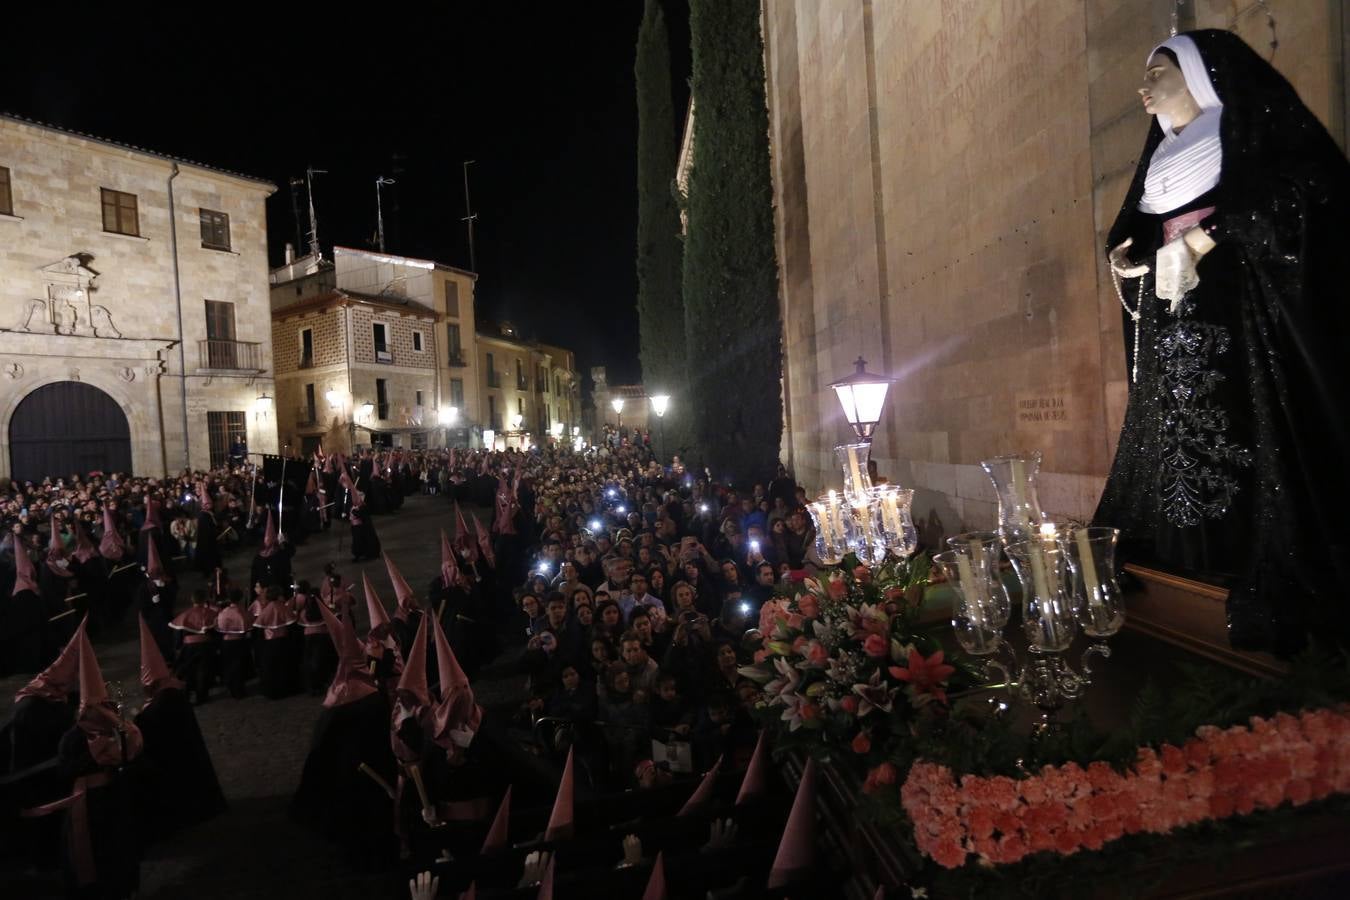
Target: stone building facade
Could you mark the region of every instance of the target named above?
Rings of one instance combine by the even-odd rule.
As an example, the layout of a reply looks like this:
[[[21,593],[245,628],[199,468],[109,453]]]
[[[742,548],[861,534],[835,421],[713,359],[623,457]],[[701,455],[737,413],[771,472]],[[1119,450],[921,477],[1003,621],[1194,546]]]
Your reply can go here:
[[[831,449],[850,433],[828,383],[850,373],[856,356],[897,378],[872,451],[884,476],[917,489],[916,512],[947,533],[994,524],[997,500],[978,461],[1008,452],[1043,451],[1042,503],[1052,516],[1087,518],[1096,506],[1124,412],[1127,378],[1120,309],[1101,251],[1150,124],[1136,92],[1148,50],[1167,37],[1174,10],[1181,29],[1215,27],[1236,31],[1283,72],[1344,147],[1346,126],[1346,32],[1340,4],[1309,0],[1248,4],[1146,0],[986,2],[982,0],[763,0],[763,20],[784,340],[785,459],[812,492],[839,485]]]
[[[222,463],[234,438],[246,439],[250,452],[277,452],[268,310],[265,200],[276,188],[263,180],[0,114],[0,350],[0,474],[28,478],[105,468],[155,475]]]
[[[499,447],[527,447],[533,444],[542,445],[551,440],[561,440],[582,426],[579,377],[572,352],[563,348],[520,339],[511,323],[502,323],[494,332],[481,332],[476,335],[476,349],[481,376],[479,417],[484,429],[492,432],[492,444]]]
[[[474,274],[431,261],[337,247],[331,263],[312,255],[288,262],[272,272],[273,343],[277,358],[279,415],[285,443],[308,454],[322,441],[325,451],[350,452],[353,447],[377,445],[416,448],[474,444],[476,387],[472,346],[474,335]]]

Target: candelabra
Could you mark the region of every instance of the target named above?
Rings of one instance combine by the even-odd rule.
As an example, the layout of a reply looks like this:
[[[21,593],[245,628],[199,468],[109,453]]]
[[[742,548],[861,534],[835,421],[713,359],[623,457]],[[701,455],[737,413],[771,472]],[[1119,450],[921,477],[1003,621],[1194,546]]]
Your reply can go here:
[[[1036,482],[1042,456],[1037,452],[1024,457],[1002,457],[980,463],[994,484],[999,502],[999,532],[975,532],[948,538],[949,550],[934,557],[953,589],[953,629],[962,648],[1001,675],[1011,693],[1041,710],[1040,730],[1053,726],[1056,712],[1067,702],[1080,697],[1092,681],[1091,660],[1111,656],[1106,640],[1118,632],[1124,621],[1124,607],[1116,578],[1115,552],[1119,536],[1117,529],[1053,523],[1041,511]],[[997,566],[1001,552],[1006,554],[1016,574],[1021,590],[1021,627],[1028,647],[1023,662],[1003,637],[1011,606]],[[1075,671],[1066,658],[1079,630],[1091,640]]]

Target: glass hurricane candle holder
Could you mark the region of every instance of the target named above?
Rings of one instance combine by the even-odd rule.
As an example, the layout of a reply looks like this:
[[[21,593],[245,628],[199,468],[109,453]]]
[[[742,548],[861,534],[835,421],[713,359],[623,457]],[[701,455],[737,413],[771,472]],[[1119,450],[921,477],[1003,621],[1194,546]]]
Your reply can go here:
[[[1037,535],[1044,518],[1039,502],[1036,481],[1041,463],[1041,453],[1036,451],[1024,456],[994,458],[979,463],[995,486],[999,504],[999,534],[1005,546],[1032,538]]]
[[[835,446],[835,452],[840,466],[843,472],[843,491],[844,499],[849,506],[856,508],[869,503],[869,493],[872,487],[868,470],[870,451],[870,443],[858,443]]]
[[[948,537],[946,543],[953,550],[963,550],[970,555],[972,568],[976,574],[983,574],[989,592],[988,603],[997,626],[1001,629],[1006,626],[1011,614],[1011,599],[1000,574],[999,561],[1003,551],[1003,546],[999,535],[994,532],[972,531]]]
[[[852,537],[852,515],[845,508],[837,492],[831,492],[806,505],[815,527],[815,552],[821,563],[828,565],[837,565],[849,550],[849,544]]]
[[[880,508],[874,504],[864,504],[851,507],[853,528],[849,548],[858,558],[860,562],[870,566],[878,565],[884,561],[887,548],[882,527]]]
[[[1070,647],[1076,632],[1076,619],[1071,595],[1064,589],[1065,554],[1057,543],[1036,539],[1009,544],[1005,549],[1020,580],[1022,596],[1022,624],[1031,653],[1062,653]]]
[[[1002,627],[996,620],[996,612],[991,603],[991,594],[987,571],[978,565],[983,556],[982,550],[977,558],[972,558],[969,546],[938,553],[932,561],[939,566],[952,590],[952,626],[958,642],[966,652],[976,656],[988,656],[997,652],[1002,642]]]
[[[1061,532],[1058,540],[1067,560],[1079,624],[1085,634],[1095,640],[1109,638],[1119,631],[1125,620],[1125,610],[1122,593],[1116,578],[1115,555],[1120,533],[1118,529],[1106,527],[1075,527]]]
[[[913,554],[918,544],[917,530],[912,520],[912,506],[914,491],[890,485],[873,487],[870,493],[872,507],[879,511],[880,529],[885,549],[902,558],[907,558]]]

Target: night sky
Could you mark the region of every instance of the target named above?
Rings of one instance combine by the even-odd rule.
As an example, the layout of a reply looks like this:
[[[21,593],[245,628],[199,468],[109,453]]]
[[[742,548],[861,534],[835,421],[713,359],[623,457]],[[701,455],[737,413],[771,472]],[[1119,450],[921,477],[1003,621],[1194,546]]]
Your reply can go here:
[[[635,301],[636,117],[633,61],[642,0],[585,3],[454,3],[403,8],[395,4],[361,6],[345,16],[335,6],[275,7],[272,17],[206,9],[139,22],[126,5],[99,4],[70,22],[69,40],[10,40],[0,58],[0,110],[271,180],[279,189],[268,202],[271,261],[279,265],[286,241],[296,241],[288,182],[310,165],[329,171],[315,183],[322,246],[373,247],[375,227],[374,180],[380,174],[398,180],[384,191],[387,251],[469,268],[462,162],[471,158],[470,185],[475,212],[479,321],[510,319],[523,334],[576,349],[580,368],[608,365],[611,383],[639,379]],[[677,119],[682,119],[688,98],[689,52],[686,0],[666,0]],[[14,35],[51,33],[51,19],[37,32],[11,19]]]

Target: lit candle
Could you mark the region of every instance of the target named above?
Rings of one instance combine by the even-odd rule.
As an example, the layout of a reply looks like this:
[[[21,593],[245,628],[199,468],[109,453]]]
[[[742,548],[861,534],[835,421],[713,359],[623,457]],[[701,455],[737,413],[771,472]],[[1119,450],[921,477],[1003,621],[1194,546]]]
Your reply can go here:
[[[845,447],[851,480],[852,491],[845,491],[846,495],[850,493],[855,497],[864,496],[864,488],[858,460],[856,447],[849,445]]]
[[[1099,581],[1087,528],[1078,528],[1075,533],[1076,544],[1078,551],[1084,584],[1084,589],[1088,603],[1095,609],[1101,607],[1101,600],[1098,591]]]
[[[1046,571],[1046,563],[1041,543],[1033,540],[1027,543],[1029,561],[1033,577],[1033,585],[1038,599],[1048,603],[1052,602],[1055,598],[1050,592]]]
[[[898,534],[901,530],[900,518],[898,511],[898,500],[897,493],[892,490],[887,490],[881,493],[881,506],[883,521],[883,525],[887,531],[893,534]]]
[[[983,544],[980,540],[972,539],[968,545],[970,554],[978,569],[983,573],[985,567],[988,563],[988,557]],[[983,577],[976,584],[978,599],[981,604],[989,602],[992,610],[992,599],[986,596]],[[994,577],[992,570],[989,577]]]
[[[1024,462],[1021,458],[1010,459],[1010,477],[1009,488],[1012,498],[1020,509],[1021,504],[1022,490],[1022,484],[1025,479],[1025,473]]]
[[[973,572],[970,560],[963,554],[956,552],[956,559],[961,590],[965,596],[968,616],[975,628],[981,630],[981,636],[984,625],[983,591]]]

